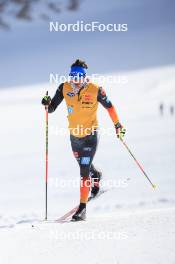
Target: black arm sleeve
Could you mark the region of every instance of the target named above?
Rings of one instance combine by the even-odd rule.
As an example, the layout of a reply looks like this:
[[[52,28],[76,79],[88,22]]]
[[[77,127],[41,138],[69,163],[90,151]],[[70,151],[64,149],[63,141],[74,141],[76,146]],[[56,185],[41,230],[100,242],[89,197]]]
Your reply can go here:
[[[111,108],[112,107],[112,103],[111,102],[108,98],[105,91],[104,91],[102,87],[99,87],[98,96],[97,97],[97,101],[101,103],[103,106],[103,107],[107,108]]]
[[[64,97],[63,94],[63,89],[64,83],[60,84],[60,85],[56,91],[56,92],[53,98],[52,99],[50,104],[48,108],[48,112],[51,113],[55,111],[57,107],[62,101]]]

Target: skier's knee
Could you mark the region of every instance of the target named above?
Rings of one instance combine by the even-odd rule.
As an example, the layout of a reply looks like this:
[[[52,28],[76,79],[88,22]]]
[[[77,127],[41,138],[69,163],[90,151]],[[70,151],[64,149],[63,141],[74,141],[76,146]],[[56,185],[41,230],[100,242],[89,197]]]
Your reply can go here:
[[[89,166],[85,166],[87,167],[81,167],[80,169],[80,173],[81,177],[85,177],[89,176],[90,172],[90,170]]]

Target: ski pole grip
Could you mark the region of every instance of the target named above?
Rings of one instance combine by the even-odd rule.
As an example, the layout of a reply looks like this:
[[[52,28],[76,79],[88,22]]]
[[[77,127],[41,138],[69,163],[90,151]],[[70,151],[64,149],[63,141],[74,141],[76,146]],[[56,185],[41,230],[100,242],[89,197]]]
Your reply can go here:
[[[45,110],[48,111],[48,106],[45,106]],[[48,96],[48,91],[46,91],[46,96]]]

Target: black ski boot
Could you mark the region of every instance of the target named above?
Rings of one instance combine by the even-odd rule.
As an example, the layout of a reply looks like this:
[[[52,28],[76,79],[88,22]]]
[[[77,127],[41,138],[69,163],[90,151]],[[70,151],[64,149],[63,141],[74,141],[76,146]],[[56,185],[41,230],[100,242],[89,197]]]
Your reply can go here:
[[[100,181],[102,177],[102,173],[96,170],[95,169],[92,173],[91,178],[91,183],[92,187],[91,188],[91,192],[90,199],[92,199],[96,197],[99,192],[100,188]]]
[[[72,221],[82,221],[86,220],[86,203],[80,203],[78,210],[76,212],[72,217]]]

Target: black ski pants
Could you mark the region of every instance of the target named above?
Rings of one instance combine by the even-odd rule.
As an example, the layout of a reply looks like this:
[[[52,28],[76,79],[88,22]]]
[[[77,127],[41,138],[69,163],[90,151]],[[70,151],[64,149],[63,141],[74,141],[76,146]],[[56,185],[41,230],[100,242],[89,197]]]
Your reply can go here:
[[[81,177],[83,177],[92,176],[89,174],[94,174],[94,173],[96,170],[93,164],[92,163],[94,156],[95,155],[98,143],[98,133],[99,132],[95,131],[93,133],[82,138],[79,138],[72,135],[70,135],[71,145],[74,156],[76,159],[79,165],[80,169],[80,173]]]

